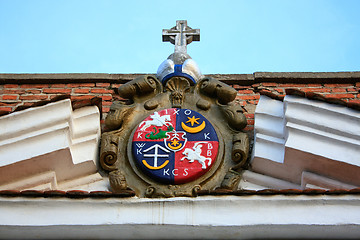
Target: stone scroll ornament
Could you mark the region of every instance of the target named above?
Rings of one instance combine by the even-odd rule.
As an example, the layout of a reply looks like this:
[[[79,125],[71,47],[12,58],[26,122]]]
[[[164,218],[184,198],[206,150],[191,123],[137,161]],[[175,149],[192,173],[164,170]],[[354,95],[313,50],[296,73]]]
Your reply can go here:
[[[163,41],[169,41],[175,45],[175,51],[160,66],[156,76],[147,75],[139,77],[119,87],[118,91],[119,95],[128,101],[114,101],[104,123],[108,131],[102,134],[100,157],[100,162],[103,169],[109,172],[109,179],[112,192],[120,192],[127,189],[133,189],[139,197],[161,197],[196,196],[199,190],[213,190],[217,188],[233,190],[237,189],[241,176],[241,171],[248,161],[249,143],[248,135],[241,130],[246,126],[247,122],[240,105],[233,103],[238,91],[218,80],[204,77],[195,63],[186,52],[186,45],[199,39],[199,30],[188,27],[186,21],[177,21],[176,27],[163,31]]]

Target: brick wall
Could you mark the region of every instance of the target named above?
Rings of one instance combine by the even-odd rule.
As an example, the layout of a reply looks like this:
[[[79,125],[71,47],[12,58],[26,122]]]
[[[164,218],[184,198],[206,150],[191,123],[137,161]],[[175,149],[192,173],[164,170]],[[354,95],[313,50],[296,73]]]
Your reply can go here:
[[[245,130],[249,131],[253,131],[254,119],[254,111],[260,97],[260,91],[267,91],[272,93],[281,97],[285,96],[285,89],[297,89],[302,91],[306,93],[311,92],[316,93],[322,95],[327,98],[334,98],[343,100],[346,102],[360,104],[360,79],[359,82],[341,84],[339,83],[315,83],[301,83],[303,84],[295,83],[284,83],[268,82],[258,83],[246,86],[242,86],[237,84],[232,85],[238,92],[236,100],[244,109],[248,121],[248,125]]]
[[[96,97],[100,97],[102,100],[102,108],[103,116],[104,118],[109,110],[112,103],[113,97],[116,98],[115,90],[120,86],[120,84],[100,83],[57,83],[55,84],[8,84],[0,85],[0,112],[2,114],[14,111],[20,107],[25,106],[30,106],[39,101],[48,101],[62,95],[70,95],[71,100],[81,100],[90,99]]]
[[[40,101],[48,101],[60,96],[69,95],[72,100],[84,100],[99,97],[102,101],[102,123],[109,111],[113,100],[119,99],[116,89],[123,83],[134,78],[140,74],[115,75],[97,74],[70,74],[66,76],[46,74],[38,76],[22,74],[22,75],[0,74],[0,114],[4,114],[12,112],[24,106],[31,106]],[[286,89],[297,89],[307,92],[312,92],[317,93],[329,98],[336,98],[346,101],[360,104],[360,72],[344,74],[324,73],[315,76],[304,73],[283,73],[282,75],[278,73],[262,73],[231,75],[211,75],[212,77],[222,80],[236,89],[238,93],[235,101],[242,106],[248,121],[248,125],[244,130],[252,133],[254,122],[254,111],[260,97],[259,91],[264,90],[283,97]]]

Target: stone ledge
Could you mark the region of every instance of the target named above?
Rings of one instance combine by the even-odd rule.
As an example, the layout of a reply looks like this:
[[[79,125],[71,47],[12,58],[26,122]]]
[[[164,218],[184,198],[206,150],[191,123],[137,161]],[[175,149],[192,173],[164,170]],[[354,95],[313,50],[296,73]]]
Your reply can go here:
[[[351,83],[360,82],[360,71],[358,72],[256,72],[252,74],[207,74],[206,77],[212,77],[229,84],[251,85],[251,84],[263,82],[292,83]],[[7,84],[11,83],[15,84],[34,83],[32,84],[45,83],[69,83],[98,82],[125,83],[137,77],[145,74],[135,73],[137,74],[117,74],[95,73],[53,73],[49,74],[0,74],[0,84]]]
[[[360,231],[360,215],[358,214],[360,206],[360,196],[344,196],[333,195],[327,196],[206,196],[195,198],[146,199],[130,198],[93,199],[31,198],[7,198],[0,197],[0,228],[1,234],[0,239],[23,238],[50,239],[72,239],[76,238],[87,239],[99,238],[104,239],[236,239],[254,239],[283,238],[287,239],[314,238],[322,239],[329,236],[342,239],[359,237]]]
[[[0,84],[6,84],[11,83],[20,84],[27,83],[31,84],[46,83],[67,83],[102,82],[125,83],[137,77],[146,74],[117,74],[95,73],[52,73],[48,74],[0,74]]]
[[[256,83],[265,82],[290,83],[354,83],[360,81],[360,72],[254,72],[254,78]]]

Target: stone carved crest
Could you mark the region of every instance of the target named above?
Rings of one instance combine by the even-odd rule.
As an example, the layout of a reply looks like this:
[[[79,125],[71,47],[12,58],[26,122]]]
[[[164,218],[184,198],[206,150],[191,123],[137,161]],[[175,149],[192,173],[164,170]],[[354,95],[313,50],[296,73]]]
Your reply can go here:
[[[171,67],[171,60],[175,63],[174,71],[169,73],[163,70],[164,63],[159,68],[157,76],[146,75],[135,79],[119,87],[118,91],[120,96],[129,100],[125,102],[117,101],[113,103],[105,122],[106,127],[109,131],[102,134],[100,157],[100,162],[103,169],[109,171],[110,186],[115,193],[129,188],[133,189],[139,197],[159,197],[196,196],[199,190],[211,190],[217,188],[236,189],[240,180],[240,172],[248,157],[249,143],[247,134],[241,131],[247,123],[241,107],[233,102],[237,94],[236,90],[222,82],[211,78],[205,78],[192,66],[193,72],[185,70],[194,62],[189,56],[185,56],[175,48],[175,52],[164,62]]]
[[[115,191],[131,187],[139,196],[154,197],[194,196],[199,189],[213,189],[217,187],[231,188],[236,187],[236,183],[228,184],[236,178],[240,179],[239,170],[247,161],[249,144],[247,134],[240,131],[246,126],[246,119],[241,110],[240,106],[232,103],[236,95],[236,90],[217,80],[205,78],[193,86],[182,84],[180,89],[164,88],[155,76],[143,76],[121,86],[119,90],[120,96],[129,98],[129,103],[114,102],[110,112],[105,121],[106,127],[113,130],[102,134],[100,163],[103,168],[108,171],[118,173],[115,175],[122,179],[122,188],[111,180],[111,187]],[[180,100],[175,91],[181,92]],[[188,81],[185,77],[181,81]]]

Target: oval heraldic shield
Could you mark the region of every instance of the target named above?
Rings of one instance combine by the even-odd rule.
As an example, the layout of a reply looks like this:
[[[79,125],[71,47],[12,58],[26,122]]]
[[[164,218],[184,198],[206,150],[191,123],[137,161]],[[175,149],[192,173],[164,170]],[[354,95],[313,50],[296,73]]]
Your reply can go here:
[[[139,169],[149,177],[159,182],[166,184],[180,184],[190,182],[204,175],[214,164],[218,152],[219,142],[215,129],[207,119],[199,113],[193,110],[185,109],[170,108],[153,113],[140,123],[135,132],[132,141],[132,151],[136,165]]]

